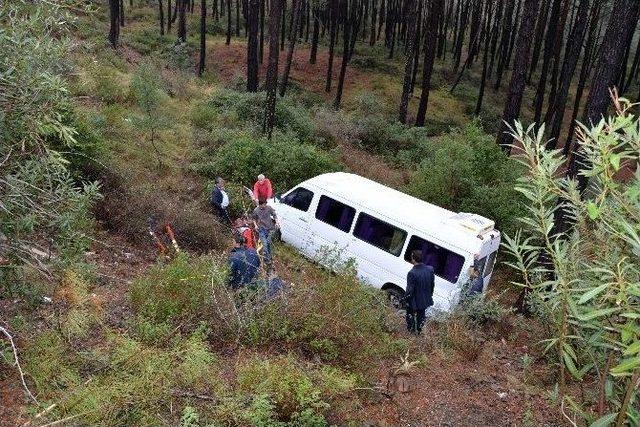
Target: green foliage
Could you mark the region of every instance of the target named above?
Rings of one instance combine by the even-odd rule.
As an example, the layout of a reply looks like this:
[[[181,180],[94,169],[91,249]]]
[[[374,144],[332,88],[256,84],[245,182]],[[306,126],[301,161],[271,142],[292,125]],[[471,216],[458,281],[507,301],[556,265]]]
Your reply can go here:
[[[472,123],[460,130],[456,130],[438,140],[426,140],[401,156],[406,164],[414,162],[419,164],[406,189],[408,193],[434,204],[456,211],[477,213],[496,221],[497,227],[508,232],[513,231],[522,212],[521,197],[514,187],[517,178],[521,175],[522,169],[516,162],[510,160],[495,143],[494,138],[484,133],[476,124]]]
[[[160,130],[169,126],[168,119],[163,104],[167,97],[162,87],[162,80],[158,72],[150,63],[146,62],[140,65],[136,71],[131,82],[131,95],[143,113],[142,117],[136,117],[135,121],[138,127],[150,133],[150,142],[160,162],[160,153],[155,143],[156,134]]]
[[[245,93],[229,90],[219,90],[214,97],[206,103],[208,109],[212,109],[222,116],[223,121],[239,123],[243,126],[247,125],[256,129],[261,129],[264,117],[264,108],[265,96],[264,92],[252,93]],[[314,124],[308,112],[304,107],[296,105],[291,98],[286,97],[278,100],[275,111],[275,128],[284,132],[293,133],[301,142],[311,142],[315,129]]]
[[[338,164],[334,158],[310,144],[301,143],[296,137],[290,134],[275,133],[270,142],[264,137],[245,132],[227,131],[220,133],[219,139],[226,141],[214,154],[211,161],[195,167],[199,172],[211,179],[217,176],[222,176],[229,180],[251,186],[258,174],[263,173],[267,175],[273,183],[275,190],[281,191],[286,190],[304,180],[322,173],[339,170]]]
[[[243,363],[238,369],[238,382],[241,390],[253,395],[259,396],[259,401],[254,401],[254,405],[261,409],[251,417],[255,419],[258,414],[264,421],[265,415],[287,421],[289,425],[322,426],[328,425],[323,415],[330,406],[326,399],[335,394],[347,391],[355,386],[354,377],[332,371],[327,375],[325,371],[310,372],[291,356],[263,360],[256,358]],[[337,374],[344,380],[338,383],[333,379]],[[329,381],[324,381],[326,374]]]
[[[640,328],[637,321],[640,311],[640,266],[637,261],[640,251],[640,177],[638,173],[627,184],[622,184],[615,178],[625,162],[634,163],[640,159],[640,138],[638,134],[638,118],[631,114],[629,102],[620,98],[616,116],[602,120],[592,128],[581,126],[578,134],[586,160],[583,174],[591,180],[587,191],[581,196],[575,180],[563,177],[564,159],[559,151],[546,149],[542,129],[537,133],[518,124],[512,132],[522,147],[521,163],[530,171],[520,181],[517,187],[527,201],[527,215],[522,218],[524,230],[510,237],[505,235],[505,247],[514,259],[509,264],[522,275],[516,284],[528,288],[539,306],[536,311],[546,314],[545,320],[550,327],[550,335],[546,343],[547,351],[553,350],[559,365],[560,393],[577,415],[591,422],[594,418],[566,395],[565,375],[581,380],[588,373],[594,371],[606,389],[597,391],[606,397],[611,413],[595,425],[635,423],[640,417],[637,407],[637,382],[640,375]],[[556,222],[560,199],[570,226],[566,228]]]
[[[132,284],[131,293],[131,302],[133,307],[142,317],[159,324],[184,320],[192,323],[205,318],[211,309],[213,303],[208,281],[212,277],[210,262],[207,258],[191,260],[186,254],[181,254],[166,265],[161,264],[152,268],[145,277],[139,279]]]
[[[10,261],[0,272],[0,291],[12,292],[16,296],[24,295],[21,286],[8,285],[8,280],[18,280],[31,276],[26,270],[38,270],[46,276],[51,276],[52,264],[65,265],[73,261],[87,248],[92,222],[89,212],[93,201],[99,196],[97,184],[84,184],[71,174],[65,152],[81,152],[84,146],[73,126],[68,91],[62,76],[70,71],[70,64],[66,56],[70,45],[67,35],[67,24],[75,19],[53,3],[3,2],[0,6],[0,43],[3,47],[0,51],[0,80],[3,86],[0,101],[0,154],[0,198],[3,207],[0,211],[0,256]],[[44,254],[49,247],[53,251],[47,260],[32,249]]]

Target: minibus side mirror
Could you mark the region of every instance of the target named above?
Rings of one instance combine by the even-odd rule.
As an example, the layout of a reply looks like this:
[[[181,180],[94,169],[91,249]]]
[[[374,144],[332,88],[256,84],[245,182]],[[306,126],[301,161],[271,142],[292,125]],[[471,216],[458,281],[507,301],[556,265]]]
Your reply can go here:
[[[280,194],[279,192],[275,194],[274,198],[276,201],[281,202],[281,192]]]

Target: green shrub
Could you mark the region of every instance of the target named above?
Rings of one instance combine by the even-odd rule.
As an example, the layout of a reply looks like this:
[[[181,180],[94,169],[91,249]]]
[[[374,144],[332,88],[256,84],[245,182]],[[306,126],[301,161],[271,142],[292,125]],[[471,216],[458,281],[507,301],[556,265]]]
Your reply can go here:
[[[220,90],[207,104],[214,108],[229,121],[237,121],[242,125],[260,129],[263,124],[265,95],[263,92],[253,93],[244,93],[231,90]],[[277,100],[275,112],[275,128],[285,132],[293,132],[299,140],[306,142],[312,140],[315,130],[314,123],[306,107],[296,105],[289,97]]]
[[[160,264],[152,268],[145,277],[139,279],[133,283],[131,290],[131,300],[134,310],[143,317],[157,324],[182,320],[192,323],[206,318],[213,305],[210,289],[211,267],[211,260],[204,258],[190,259],[186,254],[181,254],[167,265]]]
[[[513,230],[523,210],[521,203],[522,198],[514,188],[514,184],[522,172],[522,168],[502,152],[492,136],[485,134],[474,122],[462,129],[456,130],[437,141],[423,142],[407,152],[400,154],[406,164],[414,162],[419,164],[405,191],[419,198],[451,210],[476,213],[494,220],[499,228],[507,232]]]
[[[251,358],[238,367],[238,382],[241,390],[260,397],[263,402],[260,406],[271,411],[262,411],[281,420],[289,421],[289,425],[322,426],[327,425],[324,415],[331,405],[327,401],[337,393],[345,392],[355,386],[355,379],[351,376],[337,370],[327,370],[313,371],[307,368],[291,356],[266,359]],[[265,405],[265,397],[270,405]]]
[[[284,191],[304,180],[323,173],[339,170],[338,163],[334,158],[312,145],[299,142],[297,138],[290,134],[275,133],[270,142],[263,137],[244,132],[226,131],[220,134],[221,138],[227,142],[215,152],[212,161],[195,166],[197,171],[211,179],[221,175],[228,180],[251,186],[258,174],[264,173],[273,181],[274,190]]]

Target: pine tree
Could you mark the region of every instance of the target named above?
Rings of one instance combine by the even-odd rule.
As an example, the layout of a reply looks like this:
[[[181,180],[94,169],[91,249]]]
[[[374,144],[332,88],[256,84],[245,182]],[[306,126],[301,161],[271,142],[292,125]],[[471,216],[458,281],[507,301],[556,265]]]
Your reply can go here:
[[[284,0],[270,0],[269,23],[269,51],[267,71],[265,84],[266,88],[265,116],[263,123],[263,133],[267,134],[269,139],[271,139],[274,124],[276,97],[278,74],[279,49],[280,23]]]

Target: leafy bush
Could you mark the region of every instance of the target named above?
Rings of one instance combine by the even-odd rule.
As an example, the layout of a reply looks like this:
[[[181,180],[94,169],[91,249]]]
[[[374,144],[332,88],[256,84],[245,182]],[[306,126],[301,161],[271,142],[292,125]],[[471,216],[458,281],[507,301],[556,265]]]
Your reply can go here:
[[[640,328],[638,324],[640,309],[640,202],[640,174],[636,173],[625,185],[616,179],[625,164],[636,164],[640,159],[639,119],[631,113],[633,107],[627,100],[617,99],[615,116],[602,120],[591,128],[581,126],[578,131],[584,178],[592,182],[581,194],[577,181],[564,175],[565,159],[559,150],[546,150],[542,131],[536,133],[532,126],[525,130],[518,124],[512,132],[521,147],[520,162],[529,169],[517,185],[527,202],[527,214],[522,218],[523,230],[505,238],[505,246],[514,259],[509,264],[520,273],[520,278],[514,282],[534,294],[538,313],[547,313],[543,320],[550,326],[546,350],[554,353],[559,366],[558,373],[560,395],[577,416],[594,425],[616,425],[637,424],[640,414],[637,405],[640,370]],[[581,406],[568,396],[566,381],[569,375],[579,381],[591,372],[598,377],[598,395],[606,399],[607,412],[596,421],[589,408],[595,406],[595,402],[584,402]]]
[[[248,125],[257,129],[262,127],[264,116],[264,110],[265,94],[261,92],[255,93],[245,93],[229,90],[221,90],[206,104],[216,109],[219,114],[231,121],[239,121],[241,125]],[[277,100],[275,112],[275,128],[285,132],[293,132],[300,141],[307,142],[312,139],[315,131],[314,124],[307,109],[296,105],[289,97]]]
[[[252,359],[243,363],[238,369],[238,381],[240,389],[259,397],[268,399],[272,418],[289,421],[289,425],[324,426],[328,424],[324,417],[327,410],[330,406],[326,399],[337,393],[345,392],[355,386],[355,378],[336,370],[322,370],[310,373],[293,358],[290,356],[264,360]],[[336,382],[336,377],[341,379]]]
[[[406,191],[410,194],[434,204],[456,211],[477,213],[494,220],[501,230],[511,232],[517,225],[517,220],[523,212],[522,198],[514,188],[515,182],[521,174],[522,168],[501,151],[491,136],[484,133],[474,122],[461,129],[454,131],[437,141],[433,140],[425,141],[400,155],[405,164],[418,163],[418,168],[413,174]]]
[[[217,176],[222,176],[229,180],[251,186],[258,174],[265,173],[271,180],[276,190],[285,190],[304,180],[322,173],[339,170],[338,162],[329,155],[314,146],[300,142],[296,137],[290,134],[275,133],[270,141],[263,137],[244,132],[230,131],[225,131],[220,133],[219,137],[226,142],[213,155],[213,159],[208,163],[197,165],[196,170],[212,180]]]

